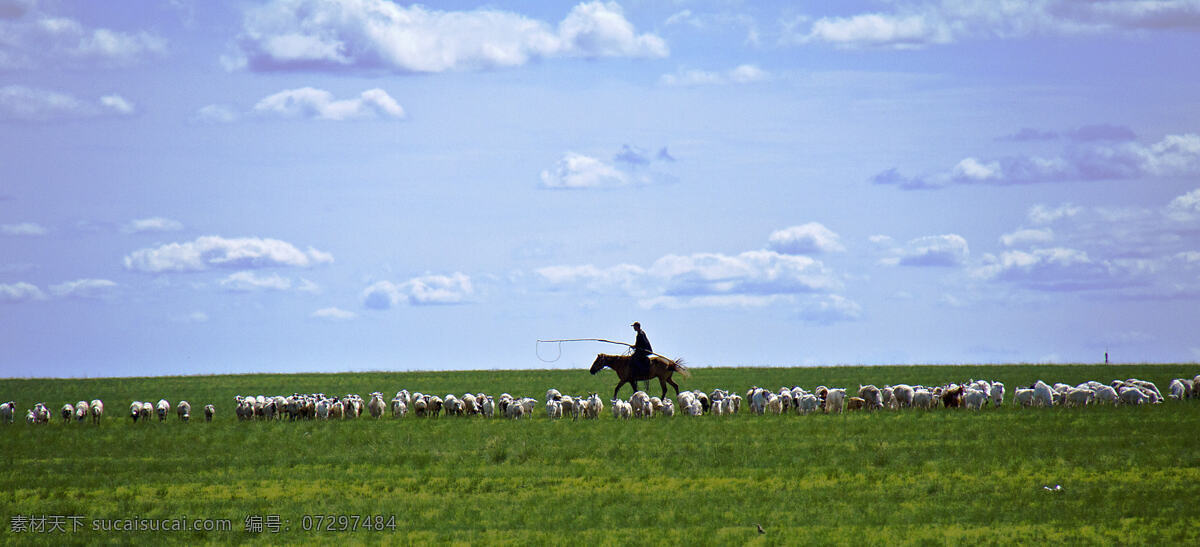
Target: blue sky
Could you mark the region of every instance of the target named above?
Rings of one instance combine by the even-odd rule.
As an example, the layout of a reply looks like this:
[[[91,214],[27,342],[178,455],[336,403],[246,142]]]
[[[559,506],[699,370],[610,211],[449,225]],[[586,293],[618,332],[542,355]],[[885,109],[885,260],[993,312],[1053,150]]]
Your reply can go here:
[[[123,2],[0,0],[0,377],[108,376],[244,372],[583,367],[606,345],[571,344],[553,364],[537,359],[536,338],[633,338],[629,323],[640,320],[657,349],[699,365],[1093,362],[1189,362],[1200,359],[1200,110],[1200,1],[1174,1],[584,2],[394,3],[383,0],[277,0],[261,2]]]

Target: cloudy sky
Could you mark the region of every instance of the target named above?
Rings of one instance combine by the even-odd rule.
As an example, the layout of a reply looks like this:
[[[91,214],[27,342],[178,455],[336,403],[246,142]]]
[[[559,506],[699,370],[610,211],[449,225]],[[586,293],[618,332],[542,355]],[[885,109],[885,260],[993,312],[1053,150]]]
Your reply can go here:
[[[560,360],[545,364],[534,350],[536,338],[633,338],[629,323],[640,320],[657,350],[702,365],[1092,362],[1188,362],[1200,357],[1200,46],[1200,2],[1194,0],[766,2],[696,1],[395,3],[385,0],[137,1],[0,0],[0,377],[145,375],[244,372],[581,367],[610,346],[565,345]]]

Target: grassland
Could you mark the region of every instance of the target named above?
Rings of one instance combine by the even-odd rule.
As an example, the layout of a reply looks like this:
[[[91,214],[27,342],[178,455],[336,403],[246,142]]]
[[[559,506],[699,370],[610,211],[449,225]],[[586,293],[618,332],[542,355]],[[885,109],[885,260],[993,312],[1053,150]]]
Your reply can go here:
[[[927,544],[1060,542],[1074,544],[1198,544],[1200,532],[1200,400],[1141,407],[886,412],[839,415],[705,417],[643,420],[549,421],[543,416],[520,422],[460,418],[307,422],[238,423],[231,412],[234,394],[320,392],[342,394],[407,389],[439,394],[481,391],[540,397],[549,386],[571,393],[599,392],[607,398],[615,381],[610,370],[593,377],[584,370],[267,375],[69,380],[0,380],[0,400],[16,400],[23,409],[40,400],[56,408],[79,399],[104,398],[110,415],[103,425],[0,425],[0,542],[62,544],[103,542],[220,543],[263,541],[278,543],[354,543],[613,544]],[[1171,378],[1200,373],[1196,365],[1080,366],[980,366],[697,369],[683,387],[695,389],[830,385],[855,388],[860,383],[942,383],[978,377],[1002,381],[1012,388],[1038,380],[1072,382],[1134,377],[1151,380],[1164,389]],[[124,416],[130,401],[163,398],[218,405],[215,423],[130,423]],[[89,529],[96,518],[229,518],[231,531],[107,532]],[[304,515],[396,515],[395,530],[304,531]],[[82,515],[84,528],[72,533],[12,533],[13,516]],[[249,515],[280,516],[280,532],[245,532]]]

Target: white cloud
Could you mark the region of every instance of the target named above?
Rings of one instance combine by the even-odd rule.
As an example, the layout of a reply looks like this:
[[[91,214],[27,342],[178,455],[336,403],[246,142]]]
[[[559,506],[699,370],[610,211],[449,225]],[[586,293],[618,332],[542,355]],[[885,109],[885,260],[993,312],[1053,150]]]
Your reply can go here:
[[[889,15],[872,13],[856,15],[849,17],[820,18],[813,23],[808,35],[799,39],[800,43],[813,41],[830,43],[844,47],[889,47],[899,49],[913,48],[933,44],[943,44],[953,41],[952,30],[942,23],[924,15]]]
[[[1011,247],[1015,246],[1039,243],[1048,243],[1053,241],[1054,235],[1052,230],[1048,228],[1042,229],[1031,229],[1025,228],[1001,236],[1000,241],[1006,246]]]
[[[979,279],[1008,282],[1039,291],[1074,291],[1107,288],[1119,288],[1128,286],[1131,281],[1128,276],[1128,271],[1123,272],[1121,263],[1109,261],[1098,261],[1091,258],[1086,252],[1071,248],[1056,247],[1027,251],[1014,250],[1002,252],[999,256],[985,255],[981,265],[971,273]]]
[[[614,188],[628,186],[642,186],[672,182],[676,181],[672,175],[654,168],[654,164],[673,163],[677,160],[663,146],[655,156],[640,148],[625,144],[614,156],[612,163],[598,158],[570,151],[564,154],[552,170],[543,170],[540,175],[541,187],[549,189],[585,189]]]
[[[910,177],[900,174],[896,168],[886,170],[873,177],[873,183],[898,186],[903,189],[918,189],[941,188],[951,184],[974,184],[1013,185],[1058,182],[1108,180],[1129,180],[1147,176],[1164,177],[1200,175],[1200,134],[1166,135],[1159,142],[1148,145],[1132,141],[1094,140],[1069,146],[1061,156],[1012,156],[989,160],[982,160],[972,157],[965,158],[947,171],[920,177]]]
[[[801,24],[788,29],[783,41],[797,44],[826,43],[845,48],[874,48],[913,49],[971,39],[1007,39],[1034,36],[1053,36],[1175,29],[1200,30],[1200,4],[1192,0],[1121,1],[1074,2],[1069,0],[1038,0],[1023,2],[941,0],[930,2],[895,2],[891,12],[855,14],[843,17],[824,17],[814,20],[805,32]]]
[[[75,20],[44,13],[32,1],[19,9],[13,8],[14,3],[8,2],[9,7],[3,10],[11,17],[0,17],[0,69],[23,69],[39,67],[64,67],[68,68],[99,67],[124,67],[166,54],[166,40],[148,32],[121,32],[103,28],[89,28]]]
[[[687,308],[694,307],[757,307],[784,302],[797,303],[793,297],[825,294],[841,288],[841,281],[819,261],[806,256],[780,254],[773,251],[749,251],[735,255],[708,253],[663,256],[646,268],[628,263],[602,269],[593,265],[545,267],[534,271],[540,282],[550,289],[626,295],[637,298],[643,307]]]
[[[1030,208],[1027,215],[1030,221],[1036,224],[1048,224],[1064,218],[1070,218],[1080,213],[1084,208],[1069,203],[1053,208],[1040,204],[1036,204]]]
[[[462,304],[468,302],[474,296],[474,289],[470,277],[457,272],[449,275],[429,275],[413,278],[399,284],[388,281],[379,281],[366,288],[362,295],[364,306],[373,309],[385,309],[404,304],[417,306]]]
[[[224,238],[217,236],[202,236],[191,242],[175,243],[135,251],[124,258],[124,266],[129,270],[151,273],[202,271],[212,268],[229,268],[238,269],[276,267],[307,267],[334,261],[330,254],[309,247],[306,251],[301,251],[291,244],[283,241],[265,238]]]
[[[312,318],[337,322],[348,321],[357,318],[357,314],[352,312],[335,307],[327,307],[315,311],[309,316]]]
[[[674,73],[661,75],[658,83],[668,86],[689,86],[735,84],[745,84],[765,81],[770,78],[770,74],[755,65],[744,64],[723,72],[719,72],[680,68]]]
[[[294,119],[311,119],[336,121],[383,118],[402,119],[406,116],[403,108],[389,95],[381,89],[376,88],[365,91],[357,98],[336,100],[330,92],[309,87],[281,91],[260,100],[253,108],[254,114]]]
[[[0,302],[7,302],[11,303],[45,299],[45,295],[37,286],[24,282],[18,282],[11,284],[0,284]]]
[[[540,177],[543,186],[547,188],[572,189],[597,188],[623,186],[630,184],[630,179],[626,174],[611,164],[596,158],[573,152],[567,152],[559,161],[554,170],[542,170]]]
[[[250,292],[264,290],[286,291],[292,287],[292,282],[288,279],[275,274],[268,276],[256,276],[252,271],[238,271],[219,281],[219,285],[224,289],[237,292]]]
[[[178,231],[184,228],[183,224],[178,221],[162,217],[152,217],[143,219],[136,219],[131,221],[122,227],[122,231],[126,233],[165,232]]]
[[[118,284],[110,280],[102,279],[80,279],[48,287],[50,291],[55,297],[90,298],[103,298],[111,296],[113,290]]]
[[[830,294],[806,303],[800,310],[799,315],[801,319],[821,324],[830,324],[841,321],[851,321],[859,319],[862,313],[861,305],[840,295]]]
[[[782,253],[791,254],[814,254],[830,252],[840,252],[845,250],[837,234],[820,223],[812,222],[803,225],[791,227],[773,232],[768,239],[768,247],[772,250]]]
[[[105,96],[95,101],[82,100],[68,94],[51,90],[31,88],[19,85],[0,86],[0,121],[43,122],[111,116],[130,116],[135,110],[132,103],[116,95]]]
[[[170,320],[177,323],[191,323],[195,324],[208,322],[210,318],[206,312],[200,311],[195,311],[187,314],[171,317]]]
[[[199,109],[193,116],[191,121],[195,123],[201,123],[222,124],[236,122],[240,115],[231,107],[227,105],[211,104]]]
[[[1176,219],[1183,220],[1200,217],[1200,187],[1173,199],[1168,206],[1169,214]]]
[[[880,260],[880,264],[889,265],[948,267],[959,266],[966,264],[969,253],[967,241],[963,237],[956,234],[938,235],[921,237],[910,240],[904,247],[893,247],[888,252],[889,256]]]
[[[8,236],[38,236],[46,234],[47,230],[39,224],[26,222],[24,223],[0,225],[0,234]]]
[[[357,70],[409,73],[433,73],[457,70],[473,70],[521,66],[537,58],[564,57],[667,57],[667,44],[655,34],[638,34],[617,3],[587,2],[576,5],[554,29],[547,23],[502,10],[485,8],[468,11],[437,11],[419,5],[405,6],[382,0],[276,0],[246,11],[235,52],[224,60],[227,66],[262,71],[287,70]]]

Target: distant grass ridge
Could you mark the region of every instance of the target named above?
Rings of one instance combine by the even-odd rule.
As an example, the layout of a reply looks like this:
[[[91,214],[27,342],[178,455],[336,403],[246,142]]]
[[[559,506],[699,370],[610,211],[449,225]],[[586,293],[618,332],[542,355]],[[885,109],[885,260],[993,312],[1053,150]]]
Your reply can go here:
[[[0,399],[19,402],[18,423],[0,428],[5,463],[0,469],[0,542],[65,544],[101,542],[228,543],[249,541],[335,543],[341,542],[539,544],[583,541],[607,544],[696,543],[1027,543],[1031,542],[1197,544],[1200,500],[1195,491],[1200,468],[1200,400],[1136,407],[906,411],[802,416],[736,416],[616,421],[606,409],[616,377],[609,371],[593,376],[585,370],[537,370],[212,376],[0,381]],[[467,418],[239,423],[233,415],[233,396],[318,391],[337,395],[406,389],[441,395],[476,391],[542,397],[549,386],[570,394],[599,393],[607,404],[599,421],[549,421],[541,407],[529,421]],[[753,384],[771,389],[794,385],[856,388],[860,384],[937,384],[980,378],[1005,382],[1009,392],[1040,379],[1050,383],[1137,378],[1153,381],[1165,392],[1170,379],[1200,373],[1197,365],[915,366],[790,368],[696,368],[685,389],[744,391]],[[54,535],[12,534],[11,518],[18,515],[81,515],[89,518],[228,518],[234,525],[230,532],[80,532]],[[311,515],[396,515],[396,531],[303,531],[301,519]],[[194,422],[130,424],[126,414],[131,400],[190,400]],[[58,424],[57,410],[64,402],[103,398],[108,414],[102,426]],[[245,532],[246,516],[278,515],[289,523],[278,534]],[[21,422],[25,408],[40,400],[55,411],[55,424],[35,428]],[[205,425],[200,408],[208,402],[218,406],[218,420]]]

